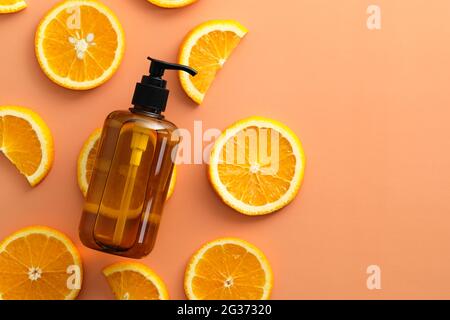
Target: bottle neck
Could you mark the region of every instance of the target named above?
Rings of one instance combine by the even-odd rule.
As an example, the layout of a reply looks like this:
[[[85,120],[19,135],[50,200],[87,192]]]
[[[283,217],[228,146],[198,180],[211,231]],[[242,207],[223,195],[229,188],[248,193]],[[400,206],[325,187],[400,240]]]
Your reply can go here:
[[[143,115],[146,116],[161,120],[165,118],[163,114],[151,111],[153,110],[151,109],[138,106],[137,107],[136,105],[130,108],[129,107],[129,111],[135,114]]]

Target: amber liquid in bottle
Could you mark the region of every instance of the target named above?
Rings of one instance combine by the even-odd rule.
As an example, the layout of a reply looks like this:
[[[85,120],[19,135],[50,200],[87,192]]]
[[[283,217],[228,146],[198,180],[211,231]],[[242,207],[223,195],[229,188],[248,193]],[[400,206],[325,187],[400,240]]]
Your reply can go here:
[[[86,246],[98,250],[132,258],[140,258],[149,254],[153,248],[169,186],[174,164],[173,157],[180,139],[177,134],[175,125],[165,120],[163,116],[154,114],[143,114],[126,111],[117,111],[110,114],[106,119],[99,144],[99,148],[87,194],[79,230],[81,240]]]

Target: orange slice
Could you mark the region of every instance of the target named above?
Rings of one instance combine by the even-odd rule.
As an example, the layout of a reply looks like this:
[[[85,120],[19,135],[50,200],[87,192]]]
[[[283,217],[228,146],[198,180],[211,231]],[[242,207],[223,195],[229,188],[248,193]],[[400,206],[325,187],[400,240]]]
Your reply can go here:
[[[27,7],[27,5],[25,1],[21,0],[0,0],[0,14],[5,13],[12,13],[20,11]]]
[[[151,3],[160,7],[167,8],[178,8],[182,7],[187,6],[197,1],[198,0],[147,0]]]
[[[239,121],[228,128],[216,141],[211,153],[209,168],[209,179],[216,192],[225,203],[239,212],[248,215],[261,215],[270,213],[280,209],[290,203],[298,193],[304,175],[305,157],[301,143],[293,131],[286,126],[274,120],[261,117],[253,117]]]
[[[38,114],[29,109],[15,106],[0,106],[0,150],[17,168],[27,179],[31,186],[34,186],[43,180],[50,170],[54,159],[54,152],[53,139],[50,131],[48,127]]]
[[[78,158],[77,171],[78,185],[84,196],[86,196],[89,183],[91,178],[94,165],[96,157],[98,150],[98,146],[101,135],[101,129],[96,129],[89,137],[84,144]]]
[[[76,298],[79,292],[82,281],[82,266],[80,257],[77,250],[71,241],[63,234],[51,228],[40,226],[34,226],[20,230],[8,237],[0,243],[0,300],[71,300]]]
[[[101,135],[101,129],[97,129],[91,134],[84,144],[78,158],[77,169],[77,173],[78,185],[84,196],[86,196],[90,179],[91,179],[93,169],[96,157],[98,150],[98,146]],[[168,199],[173,195],[176,183],[177,176],[177,172],[176,167],[174,167],[172,175],[170,182],[167,198]]]
[[[177,168],[175,165],[172,172],[172,174],[170,182],[168,191],[166,199],[167,200],[173,195],[175,188],[177,177]]]
[[[123,57],[125,44],[123,29],[114,13],[99,1],[91,0],[66,0],[50,10],[42,20],[36,32],[35,45],[36,56],[42,69],[51,80],[64,87],[79,90],[87,90],[98,86],[104,83],[114,75]]]
[[[186,37],[182,44],[179,56],[179,63],[190,66],[199,72],[195,77],[180,71],[179,75],[182,86],[185,91],[196,103],[201,104],[217,73],[224,65],[227,60],[240,41],[246,34],[249,31],[238,22],[233,20],[214,20],[202,24],[193,29]]]
[[[191,259],[186,270],[184,286],[187,297],[191,300],[265,300],[269,298],[273,285],[273,276],[271,268],[264,254],[255,246],[243,240],[235,238],[222,238],[208,243],[201,248]]]
[[[168,300],[169,298],[166,286],[159,276],[152,270],[143,264],[131,262],[121,262],[112,265],[104,269],[103,273],[106,278],[111,289],[118,300]]]

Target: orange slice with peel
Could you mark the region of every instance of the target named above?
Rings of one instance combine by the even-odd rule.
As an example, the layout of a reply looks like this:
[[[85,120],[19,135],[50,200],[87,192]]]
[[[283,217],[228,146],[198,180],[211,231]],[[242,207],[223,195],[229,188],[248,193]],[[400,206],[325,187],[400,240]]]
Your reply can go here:
[[[151,3],[160,7],[167,8],[178,8],[187,6],[197,1],[198,0],[147,0]]]
[[[5,13],[12,13],[20,11],[26,8],[27,6],[26,2],[22,0],[0,0],[0,14]]]
[[[89,137],[84,144],[78,158],[77,167],[77,178],[79,187],[84,196],[86,196],[94,165],[96,157],[98,150],[99,141],[101,136],[101,129],[99,128],[94,131]],[[175,166],[171,177],[167,198],[168,199],[173,195],[175,188],[177,176],[177,170]]]
[[[169,187],[166,199],[167,200],[173,195],[175,188],[177,177],[177,168],[175,165],[172,172],[172,175],[170,181]]]
[[[99,141],[100,139],[102,130],[99,128],[94,131],[88,138],[84,144],[78,158],[77,167],[77,173],[78,185],[84,196],[86,196],[95,161],[98,150]]]
[[[10,106],[0,106],[0,150],[17,168],[27,179],[31,186],[35,186],[43,180],[50,170],[52,166],[54,157],[54,148],[52,135],[48,127],[39,115],[33,111],[24,107]]]
[[[271,268],[267,259],[261,250],[249,243],[243,240],[235,238],[221,238],[206,244],[194,254],[189,263],[185,275],[184,287],[187,297],[192,300],[264,300],[269,299],[273,284],[273,274]]]
[[[125,43],[123,29],[115,14],[107,7],[99,1],[93,0],[67,0],[58,4],[45,15],[38,27],[35,39],[35,50],[38,61],[43,71],[52,81],[66,88],[78,90],[87,90],[98,86],[104,83],[113,76],[123,58]]]
[[[169,298],[168,292],[166,286],[160,277],[151,269],[143,264],[132,262],[121,262],[112,265],[104,269],[103,273],[106,278],[111,289],[118,300],[168,300]]]
[[[260,117],[250,117],[236,123],[224,131],[216,141],[211,152],[209,167],[209,179],[215,191],[225,203],[239,212],[251,216],[268,214],[278,210],[290,203],[297,195],[304,176],[305,160],[304,152],[300,141],[291,129],[276,120]]]
[[[241,40],[246,34],[248,30],[238,22],[233,20],[214,20],[203,23],[192,30],[186,37],[182,44],[179,56],[179,63],[190,66],[199,72],[195,77],[183,72],[179,73],[181,84],[184,90],[196,103],[201,104],[217,73],[221,69]]]
[[[79,254],[72,241],[60,232],[50,228],[41,226],[32,226],[18,231],[3,240],[0,244],[0,300],[71,300],[76,298],[79,292],[82,281],[82,266]]]

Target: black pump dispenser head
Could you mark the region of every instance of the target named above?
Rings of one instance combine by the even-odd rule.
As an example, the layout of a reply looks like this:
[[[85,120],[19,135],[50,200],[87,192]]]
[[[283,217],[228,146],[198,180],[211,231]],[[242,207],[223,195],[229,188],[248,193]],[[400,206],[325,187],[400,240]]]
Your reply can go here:
[[[197,71],[187,66],[167,62],[147,57],[151,62],[149,73],[149,75],[144,75],[140,83],[137,83],[132,102],[134,106],[131,110],[134,111],[138,111],[149,112],[155,114],[160,114],[165,111],[170,90],[166,89],[167,81],[162,78],[164,74],[165,70],[178,70],[187,72],[193,76],[197,75]]]

